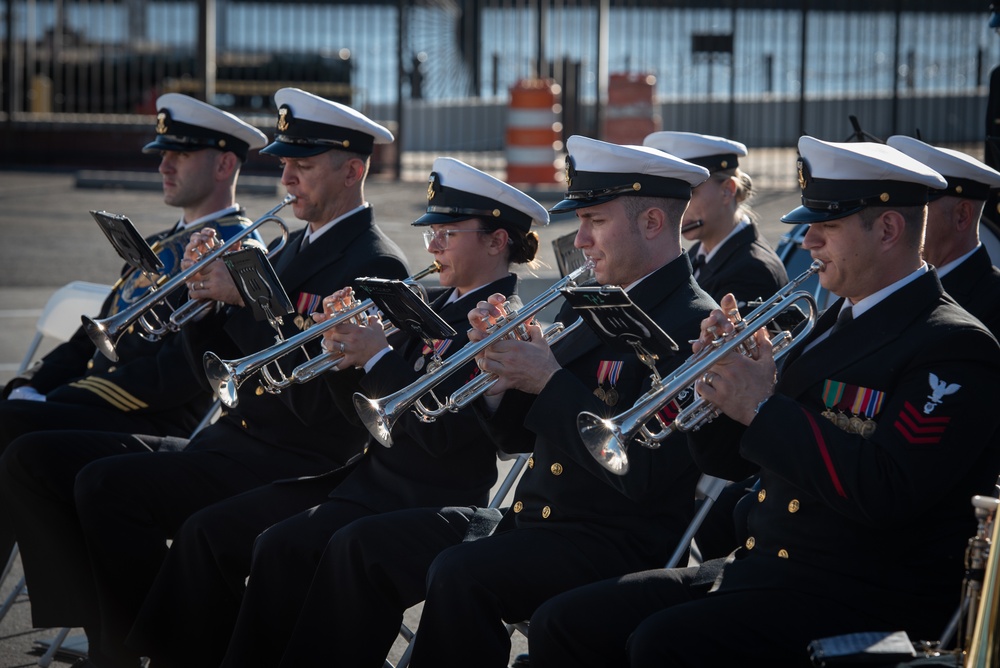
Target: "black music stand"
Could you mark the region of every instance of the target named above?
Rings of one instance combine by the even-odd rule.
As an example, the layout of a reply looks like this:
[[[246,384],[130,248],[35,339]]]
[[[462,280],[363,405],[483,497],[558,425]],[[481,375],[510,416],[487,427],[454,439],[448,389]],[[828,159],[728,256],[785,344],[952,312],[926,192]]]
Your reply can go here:
[[[557,238],[552,241],[552,245],[556,260],[560,276],[565,276],[583,265],[587,259],[582,249],[575,247],[574,242],[577,233],[575,231]]]
[[[163,269],[164,264],[137,230],[129,218],[122,214],[116,214],[103,211],[89,211],[120,257],[130,266],[148,276],[155,275]]]
[[[622,288],[615,286],[595,286],[591,287],[569,287],[559,289],[567,301],[580,316],[605,343],[617,348],[625,348],[634,352],[643,364],[650,368],[653,378],[658,381],[660,377],[656,369],[656,363],[661,359],[672,356],[678,351],[678,345],[647,314],[634,304]]]
[[[383,317],[393,324],[396,328],[412,337],[423,341],[429,348],[434,349],[433,341],[452,338],[457,335],[456,331],[423,301],[413,290],[412,286],[405,281],[376,278],[363,277],[354,280],[354,286],[357,291],[371,299],[382,313]],[[435,349],[431,365],[438,364],[442,361]]]
[[[224,254],[222,258],[245,304],[251,307],[255,319],[259,321],[266,320],[278,333],[278,338],[282,338],[279,326],[283,324],[283,316],[294,313],[294,307],[271,264],[260,247],[248,246],[237,251]]]

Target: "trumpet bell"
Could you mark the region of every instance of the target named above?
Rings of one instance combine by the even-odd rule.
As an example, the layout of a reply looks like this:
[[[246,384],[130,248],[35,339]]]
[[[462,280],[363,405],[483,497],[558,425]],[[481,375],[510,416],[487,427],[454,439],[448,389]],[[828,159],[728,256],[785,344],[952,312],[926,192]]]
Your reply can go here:
[[[82,323],[82,327],[96,347],[110,360],[114,362],[119,362],[119,357],[116,351],[116,341],[120,336],[120,332],[114,331],[103,322],[85,315],[81,317]]]
[[[589,452],[604,468],[617,475],[625,475],[629,469],[629,463],[624,444],[624,438],[620,427],[612,420],[604,418],[589,412],[581,412],[577,418],[578,430],[585,445]]]
[[[209,351],[204,354],[203,361],[206,376],[216,395],[227,408],[234,408],[239,402],[238,394],[239,382],[232,369],[227,363],[219,358],[216,354]]]
[[[353,398],[354,404],[360,418],[374,438],[382,445],[386,447],[391,447],[393,443],[391,435],[391,430],[394,420],[390,420],[385,409],[378,400],[372,399],[360,393],[355,393]]]

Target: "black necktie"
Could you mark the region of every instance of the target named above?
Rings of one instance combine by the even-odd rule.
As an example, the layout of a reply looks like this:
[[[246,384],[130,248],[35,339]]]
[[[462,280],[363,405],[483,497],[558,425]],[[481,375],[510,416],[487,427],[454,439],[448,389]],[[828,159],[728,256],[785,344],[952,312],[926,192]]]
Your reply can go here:
[[[831,329],[831,335],[835,333],[853,320],[852,306],[848,305],[841,310],[835,323]]]
[[[300,245],[299,251],[300,253],[307,249],[310,244],[310,234],[305,234],[302,241]]]
[[[692,261],[693,275],[696,275],[699,271],[706,263],[705,255],[698,253]]]

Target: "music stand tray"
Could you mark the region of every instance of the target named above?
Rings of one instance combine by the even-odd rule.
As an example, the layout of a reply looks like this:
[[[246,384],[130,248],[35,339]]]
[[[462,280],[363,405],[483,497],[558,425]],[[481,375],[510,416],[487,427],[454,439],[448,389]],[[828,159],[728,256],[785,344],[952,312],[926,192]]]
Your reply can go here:
[[[127,216],[103,211],[89,211],[118,254],[128,265],[148,275],[155,274],[162,270],[164,265]]]

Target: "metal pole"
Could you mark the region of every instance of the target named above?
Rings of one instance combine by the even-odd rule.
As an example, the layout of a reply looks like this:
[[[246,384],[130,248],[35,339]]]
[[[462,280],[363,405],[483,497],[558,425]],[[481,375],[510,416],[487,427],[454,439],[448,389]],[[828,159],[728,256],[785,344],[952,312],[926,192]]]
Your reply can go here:
[[[21,80],[21,66],[16,47],[14,27],[16,20],[14,0],[6,0],[5,6],[6,16],[5,27],[5,57],[6,69],[3,90],[2,110],[7,114],[7,126],[13,125],[13,113],[18,110],[18,104]],[[34,38],[29,34],[25,40]]]
[[[898,125],[899,115],[899,69],[900,63],[901,21],[902,13],[901,0],[897,0],[895,11],[895,23],[893,72],[892,95],[892,117],[891,122],[892,134],[896,134]]]
[[[200,93],[203,100],[211,104],[214,100],[216,92],[216,0],[199,0],[199,15],[198,59],[201,70],[200,75],[202,86]]]
[[[397,7],[397,91],[396,111],[397,125],[395,135],[395,146],[394,167],[396,181],[401,181],[404,126],[403,116],[405,112],[404,107],[403,84],[406,74],[404,63],[406,27],[406,18],[407,0],[398,0]]]
[[[801,136],[806,134],[806,96],[805,91],[807,60],[807,30],[808,22],[809,0],[802,0],[800,38],[800,64],[799,117],[798,121],[799,129],[798,134]]]
[[[597,61],[596,65],[597,95],[595,110],[596,136],[601,137],[608,88],[609,74],[609,26],[610,0],[599,0],[599,12],[597,24]]]

